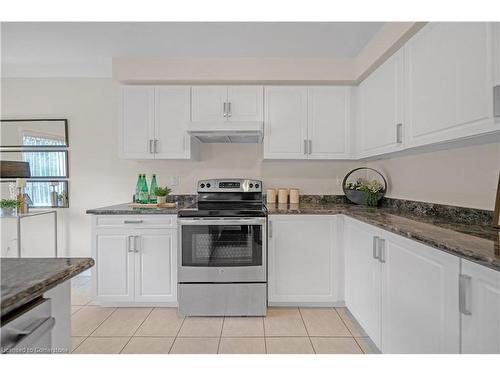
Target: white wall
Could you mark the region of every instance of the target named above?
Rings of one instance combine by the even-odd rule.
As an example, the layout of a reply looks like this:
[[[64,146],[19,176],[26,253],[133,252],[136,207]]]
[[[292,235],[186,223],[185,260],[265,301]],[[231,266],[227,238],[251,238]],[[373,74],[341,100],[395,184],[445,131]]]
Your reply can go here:
[[[396,157],[368,162],[367,166],[380,170],[388,177],[388,197],[460,206],[490,210],[494,209],[495,200],[500,168],[500,142],[481,145],[463,147]]]
[[[118,159],[114,98],[114,85],[110,79],[72,78],[14,78],[2,80],[1,118],[37,118],[48,117],[69,118],[69,139],[70,209],[61,209],[60,247],[61,253],[73,256],[88,256],[90,252],[90,217],[84,213],[86,209],[130,201],[135,186],[136,174],[141,172],[158,174],[160,184],[166,184],[169,176],[180,176],[180,184],[173,192],[181,194],[195,193],[195,184],[198,179],[214,177],[244,177],[262,179],[265,187],[298,187],[305,194],[341,194],[341,186],[337,184],[336,177],[342,178],[349,170],[364,163],[358,162],[326,161],[262,161],[262,145],[202,145],[200,161],[131,161]],[[387,196],[493,210],[500,162],[500,147],[498,143],[414,155],[402,156],[367,163],[371,167],[380,168],[389,178],[390,188]]]
[[[262,161],[262,145],[202,145],[200,161],[131,161],[118,159],[114,98],[114,85],[110,79],[72,78],[14,78],[2,80],[2,118],[41,118],[46,117],[69,118],[69,185],[70,209],[61,209],[60,217],[63,224],[61,228],[60,249],[72,256],[88,256],[90,252],[90,217],[84,213],[86,209],[130,201],[135,185],[137,173],[141,172],[158,174],[160,184],[166,184],[169,176],[180,176],[180,184],[173,192],[190,194],[195,192],[195,184],[198,179],[218,177],[246,177],[264,180],[264,187],[299,187],[303,193],[316,194],[341,194],[341,188],[336,182],[336,176],[342,178],[348,170],[360,164],[355,162],[338,162],[318,161],[314,162]]]

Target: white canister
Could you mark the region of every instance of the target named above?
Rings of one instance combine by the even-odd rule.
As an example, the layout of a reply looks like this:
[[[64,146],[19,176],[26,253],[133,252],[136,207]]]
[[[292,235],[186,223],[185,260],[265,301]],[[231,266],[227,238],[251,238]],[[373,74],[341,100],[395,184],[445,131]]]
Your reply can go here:
[[[292,187],[289,191],[289,196],[290,204],[299,204],[299,189],[293,188]]]
[[[274,204],[276,203],[276,190],[274,189],[267,189],[266,194],[266,199],[267,203]]]
[[[280,204],[284,204],[288,203],[288,189],[283,188],[279,188],[281,189],[278,189],[278,203]]]

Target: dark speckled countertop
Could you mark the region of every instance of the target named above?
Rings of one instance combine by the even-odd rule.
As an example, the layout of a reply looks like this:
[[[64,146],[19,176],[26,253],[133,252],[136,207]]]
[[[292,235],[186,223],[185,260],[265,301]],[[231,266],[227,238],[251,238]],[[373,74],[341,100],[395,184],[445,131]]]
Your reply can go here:
[[[438,249],[500,271],[500,231],[489,225],[474,223],[465,223],[453,222],[446,218],[435,216],[425,216],[413,214],[392,208],[373,208],[343,203],[325,203],[315,202],[313,203],[303,203],[296,205],[285,205],[267,206],[268,215],[283,214],[308,214],[315,215],[342,214],[383,229],[415,240]]]
[[[1,315],[2,317],[17,308],[42,295],[47,291],[93,266],[95,261],[91,258],[3,258],[0,260],[1,266],[1,287],[0,291],[1,299]]]

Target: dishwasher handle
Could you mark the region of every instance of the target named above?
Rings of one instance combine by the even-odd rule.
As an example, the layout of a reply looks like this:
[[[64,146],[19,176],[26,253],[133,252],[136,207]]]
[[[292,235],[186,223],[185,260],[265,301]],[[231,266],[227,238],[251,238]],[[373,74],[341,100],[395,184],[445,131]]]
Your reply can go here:
[[[49,317],[47,318],[39,319],[25,329],[21,330],[13,327],[7,327],[3,328],[7,331],[6,343],[2,343],[4,353],[15,352],[16,347],[17,348],[29,347],[41,337],[51,331],[55,324],[55,317]]]

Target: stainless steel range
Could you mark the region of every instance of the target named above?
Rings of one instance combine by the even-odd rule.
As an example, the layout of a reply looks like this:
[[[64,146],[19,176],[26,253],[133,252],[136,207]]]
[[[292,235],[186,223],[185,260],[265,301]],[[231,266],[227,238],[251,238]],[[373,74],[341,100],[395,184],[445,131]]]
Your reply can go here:
[[[242,179],[214,179],[198,181],[198,201],[196,207],[179,211],[179,236],[178,287],[179,313],[183,315],[200,316],[220,316],[224,315],[253,316],[261,316],[266,314],[267,296],[267,251],[266,233],[267,215],[263,203],[261,181]]]

